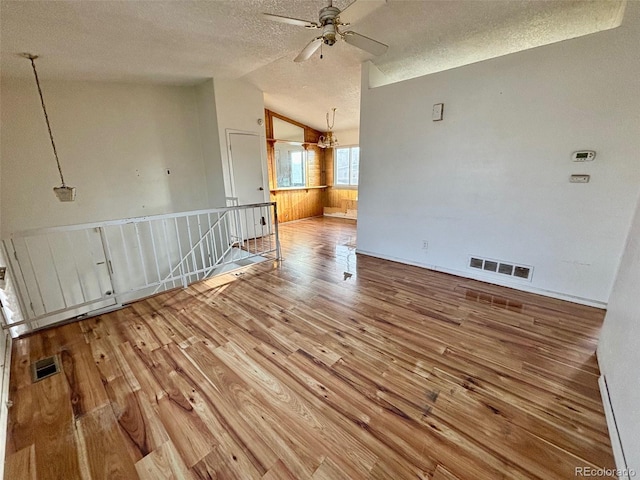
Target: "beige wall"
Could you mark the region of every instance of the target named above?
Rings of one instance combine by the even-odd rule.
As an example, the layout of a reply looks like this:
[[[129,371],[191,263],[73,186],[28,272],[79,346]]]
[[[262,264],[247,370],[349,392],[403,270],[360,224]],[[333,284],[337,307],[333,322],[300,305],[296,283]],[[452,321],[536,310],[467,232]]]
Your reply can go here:
[[[360,252],[593,305],[607,305],[640,189],[638,154],[640,150],[640,63],[637,51],[640,44],[640,2],[629,2],[621,27],[381,87],[368,89],[368,65],[363,70],[360,135],[361,161],[358,212],[358,248]],[[467,267],[471,255],[534,267],[531,282]],[[585,149],[598,152],[594,162],[572,163],[572,152]],[[444,103],[444,120],[434,122],[429,118],[433,104]],[[569,183],[571,174],[590,174],[589,184]]]
[[[256,87],[242,80],[214,80],[215,99],[220,142],[220,149],[225,182],[225,190],[230,197],[231,183],[229,168],[229,159],[227,139],[227,132],[231,130],[254,133],[260,137],[261,151],[261,165],[263,176],[264,201],[268,201],[268,181],[266,139],[264,121],[264,105],[263,92]],[[262,124],[257,123],[260,118]]]
[[[348,130],[337,130],[335,133],[340,145],[345,146],[359,145],[359,129],[350,129]]]
[[[55,139],[67,184],[77,188],[77,200],[72,203],[59,203],[51,190],[60,183],[35,86],[31,80],[2,79],[1,88],[2,105],[1,120],[1,220],[3,236],[25,229],[198,209],[209,207],[201,142],[196,91],[194,87],[182,87],[107,83],[42,81],[42,85]]]
[[[640,305],[638,301],[640,290],[640,203],[638,203],[626,246],[611,296],[598,348],[598,359],[602,373],[606,378],[612,406],[617,424],[628,468],[640,473],[640,387],[638,369],[640,362]],[[640,162],[640,155],[635,154],[634,162]]]
[[[200,139],[202,148],[202,154],[206,176],[208,203],[210,207],[220,207],[226,205],[225,196],[224,178],[220,145],[220,135],[219,131],[213,79],[209,79],[195,87],[198,106]]]

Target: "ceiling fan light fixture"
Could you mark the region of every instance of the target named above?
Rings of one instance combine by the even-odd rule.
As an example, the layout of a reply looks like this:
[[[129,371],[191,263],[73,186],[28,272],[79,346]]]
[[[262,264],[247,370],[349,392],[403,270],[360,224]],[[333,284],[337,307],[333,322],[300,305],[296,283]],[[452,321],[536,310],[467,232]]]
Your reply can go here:
[[[337,137],[334,136],[333,132],[329,131],[324,135],[321,135],[318,142],[318,147],[323,148],[333,148],[339,145]]]
[[[331,46],[342,40],[351,45],[376,56],[381,55],[386,52],[388,46],[373,39],[344,28],[350,28],[351,23],[340,20],[342,14],[347,18],[353,13],[365,16],[367,11],[372,11],[385,3],[385,0],[380,1],[366,0],[355,0],[343,11],[332,5],[332,0],[329,0],[328,5],[320,10],[317,22],[279,15],[264,13],[264,17],[277,22],[304,27],[308,29],[322,29],[322,34],[311,40],[293,61],[298,62],[303,62],[309,59],[322,44]],[[324,58],[321,51],[320,58]]]
[[[333,148],[339,145],[337,137],[333,134],[332,130],[334,126],[335,122],[335,113],[337,109],[335,107],[332,109],[333,115],[331,123],[329,121],[329,111],[326,115],[327,127],[327,132],[319,137],[318,143],[318,147],[323,148]]]

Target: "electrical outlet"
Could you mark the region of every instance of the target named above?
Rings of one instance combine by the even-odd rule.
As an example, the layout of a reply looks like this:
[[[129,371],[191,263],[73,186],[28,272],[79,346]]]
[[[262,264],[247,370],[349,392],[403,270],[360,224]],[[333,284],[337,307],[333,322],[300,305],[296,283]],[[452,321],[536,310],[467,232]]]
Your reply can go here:
[[[427,249],[428,251],[428,242],[427,240],[423,240],[422,245],[422,249],[426,251]]]

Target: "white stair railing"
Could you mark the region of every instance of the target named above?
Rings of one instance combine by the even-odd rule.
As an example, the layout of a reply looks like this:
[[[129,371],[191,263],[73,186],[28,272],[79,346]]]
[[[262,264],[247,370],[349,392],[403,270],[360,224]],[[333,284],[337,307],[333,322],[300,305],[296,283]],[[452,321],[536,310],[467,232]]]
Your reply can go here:
[[[265,258],[280,259],[276,203],[262,203],[249,205],[235,205],[221,208],[33,230],[12,235],[4,240],[5,256],[9,261],[9,272],[20,301],[21,316],[4,327],[20,334],[106,308],[112,308],[162,291],[185,286],[213,275],[255,262]]]
[[[180,260],[160,283],[156,288],[153,293],[158,293],[164,286],[173,281],[175,272],[179,270],[181,274],[179,277],[184,287],[188,285],[184,272],[189,270],[185,266],[197,251],[203,252],[202,246],[203,242],[207,242],[207,247],[210,243],[215,248],[215,237],[214,230],[218,227],[219,229],[229,212],[228,211],[223,213],[205,233]],[[225,256],[232,248],[232,243],[227,240],[228,246],[219,257],[217,254],[217,248],[208,249],[207,258],[211,259],[211,251],[213,251],[215,258],[212,266],[217,266],[224,260]],[[204,272],[202,278],[206,278],[209,269],[202,268],[189,273],[197,275]],[[201,264],[206,265],[204,257]]]

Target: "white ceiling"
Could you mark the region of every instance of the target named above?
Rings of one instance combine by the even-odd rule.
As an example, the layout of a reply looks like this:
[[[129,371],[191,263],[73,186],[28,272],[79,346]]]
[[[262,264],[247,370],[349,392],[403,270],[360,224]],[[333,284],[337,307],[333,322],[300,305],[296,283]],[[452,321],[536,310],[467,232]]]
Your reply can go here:
[[[299,27],[267,21],[260,14],[266,12],[317,21],[318,10],[327,4],[324,0],[109,1],[1,1],[0,6],[0,65],[3,75],[22,77],[31,75],[29,62],[15,54],[29,51],[42,57],[37,61],[41,78],[102,81],[147,82],[190,85],[207,78],[245,78],[265,92],[265,103],[267,107],[319,129],[325,130],[325,113],[334,106],[338,108],[335,128],[339,130],[358,127],[359,121],[360,63],[371,58],[390,83],[614,27],[620,23],[625,0],[528,0],[392,0],[355,24],[353,30],[388,44],[388,53],[376,58],[342,42],[324,50],[324,60],[317,55],[303,64],[291,61],[316,32]],[[334,6],[344,9],[352,0],[334,0]]]

